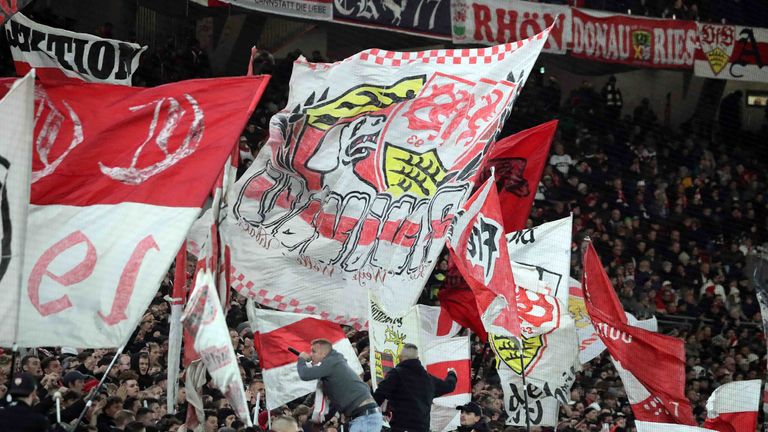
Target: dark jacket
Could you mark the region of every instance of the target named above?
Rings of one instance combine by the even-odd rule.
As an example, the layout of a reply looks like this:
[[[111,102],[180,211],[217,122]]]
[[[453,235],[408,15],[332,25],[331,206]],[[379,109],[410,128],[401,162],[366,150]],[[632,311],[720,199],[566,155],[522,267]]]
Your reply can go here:
[[[29,432],[44,432],[48,430],[49,424],[48,419],[44,416],[25,403],[20,401],[16,401],[7,406],[0,409],[0,431]]]
[[[392,419],[390,423],[392,431],[425,432],[429,430],[432,399],[451,392],[455,389],[457,378],[454,372],[450,372],[444,381],[429,374],[417,358],[401,361],[395,368],[388,372],[385,378],[378,386],[374,394],[375,401],[380,404],[387,400],[392,412]]]
[[[368,386],[349,366],[344,356],[336,350],[332,350],[320,364],[313,366],[308,366],[306,361],[299,358],[297,364],[298,373],[300,378],[305,381],[321,379],[323,392],[340,411],[348,416],[367,399],[372,397]]]

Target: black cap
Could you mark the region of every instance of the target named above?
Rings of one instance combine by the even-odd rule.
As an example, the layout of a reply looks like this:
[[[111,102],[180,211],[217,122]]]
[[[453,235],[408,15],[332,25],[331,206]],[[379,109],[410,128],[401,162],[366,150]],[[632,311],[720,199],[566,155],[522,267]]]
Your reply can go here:
[[[27,373],[21,372],[15,376],[13,380],[10,384],[10,395],[15,396],[26,397],[35,391],[37,384],[35,378],[31,375]]]
[[[77,370],[73,370],[65,374],[62,379],[62,383],[66,386],[68,386],[72,383],[78,380],[86,381],[89,377],[83,374]]]
[[[479,404],[478,404],[474,402],[470,402],[464,405],[457,406],[456,409],[461,411],[463,412],[467,412],[476,414],[478,416],[482,416],[482,410]]]

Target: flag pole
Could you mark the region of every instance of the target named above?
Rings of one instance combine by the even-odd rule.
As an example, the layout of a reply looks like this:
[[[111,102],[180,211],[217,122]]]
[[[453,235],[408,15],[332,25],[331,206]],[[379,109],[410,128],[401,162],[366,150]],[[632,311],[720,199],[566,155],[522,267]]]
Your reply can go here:
[[[109,373],[115,364],[118,358],[122,353],[126,345],[127,344],[122,344],[117,350],[109,365],[108,366],[98,384],[90,393],[87,398],[85,405],[72,429],[73,431],[77,429],[82,421],[83,417],[91,406],[93,401],[94,396],[99,392],[109,374]]]
[[[519,339],[515,338],[515,340],[519,342],[519,354],[522,380],[523,388],[524,404],[526,424],[526,431],[529,432],[531,431],[528,396],[527,385],[525,377],[524,352],[524,344],[522,334]]]

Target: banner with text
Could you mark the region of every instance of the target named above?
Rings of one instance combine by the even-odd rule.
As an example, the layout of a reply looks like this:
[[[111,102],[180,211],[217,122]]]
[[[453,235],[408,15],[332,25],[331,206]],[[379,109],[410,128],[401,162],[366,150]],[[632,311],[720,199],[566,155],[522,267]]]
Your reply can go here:
[[[561,5],[551,5],[524,1],[484,0],[452,0],[451,5],[451,29],[453,42],[459,44],[480,44],[493,45],[531,37],[556,22],[542,51],[551,53],[565,54],[571,39],[571,8]]]
[[[419,0],[415,1],[399,0],[333,0],[333,20],[341,23],[378,28],[439,39],[450,40],[451,34],[451,0]]]
[[[133,74],[138,67],[140,54],[147,48],[136,44],[63,30],[36,23],[19,12],[5,24],[6,37],[19,75],[24,75],[32,68],[36,68],[39,78],[77,78],[85,81],[129,85]]]
[[[244,8],[263,12],[308,19],[321,20],[331,20],[333,17],[333,0],[221,0],[222,2],[227,3]]]
[[[768,57],[768,29],[737,26],[697,23],[699,44],[695,52],[694,71],[696,76],[711,78],[763,82],[768,82]]]
[[[611,15],[603,13],[572,8],[572,41],[571,54],[575,57],[602,62],[626,64],[641,67],[690,69],[693,65],[697,39],[697,29],[695,21],[687,21],[639,18],[623,15]]]

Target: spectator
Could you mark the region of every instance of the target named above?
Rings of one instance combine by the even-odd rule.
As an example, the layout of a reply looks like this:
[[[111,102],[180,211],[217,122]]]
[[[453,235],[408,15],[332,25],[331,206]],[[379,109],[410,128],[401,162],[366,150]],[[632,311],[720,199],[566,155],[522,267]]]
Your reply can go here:
[[[384,380],[380,382],[374,395],[376,401],[380,406],[386,399],[393,414],[390,422],[391,432],[425,432],[429,430],[430,424],[430,415],[433,398],[442,396],[454,390],[457,378],[454,370],[450,369],[445,380],[440,379],[428,373],[422,365],[418,357],[418,349],[416,345],[405,343],[400,353],[397,366],[388,372]]]
[[[9,406],[0,408],[0,430],[7,431],[32,432],[44,432],[48,430],[49,424],[45,416],[38,413],[33,407],[38,401],[36,381],[32,374],[25,372],[16,375],[12,381],[9,393],[14,399]]]

